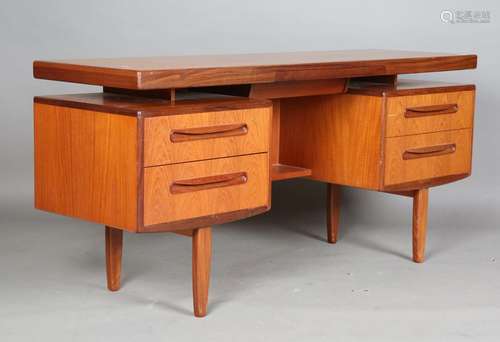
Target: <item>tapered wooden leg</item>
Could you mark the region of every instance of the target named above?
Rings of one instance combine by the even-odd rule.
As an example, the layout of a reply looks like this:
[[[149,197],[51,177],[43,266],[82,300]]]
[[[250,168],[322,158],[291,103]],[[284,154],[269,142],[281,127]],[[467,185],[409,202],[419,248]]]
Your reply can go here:
[[[107,287],[111,291],[118,291],[120,288],[121,266],[122,253],[123,239],[123,231],[121,230],[106,226],[105,231],[105,239],[106,261]]]
[[[211,228],[210,227],[195,229],[192,236],[192,271],[194,316],[198,317],[204,317],[207,313],[208,295],[210,278],[211,260]]]
[[[329,243],[337,243],[339,224],[340,220],[341,194],[341,190],[339,185],[333,184],[327,184],[327,239]]]
[[[422,263],[424,260],[426,237],[427,222],[428,202],[428,189],[419,189],[414,192],[413,199],[413,260],[418,263]]]

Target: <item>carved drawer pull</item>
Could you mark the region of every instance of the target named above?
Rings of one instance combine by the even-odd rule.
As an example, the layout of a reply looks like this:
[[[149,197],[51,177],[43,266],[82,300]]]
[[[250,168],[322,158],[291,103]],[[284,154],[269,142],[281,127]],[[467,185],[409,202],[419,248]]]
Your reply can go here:
[[[456,150],[456,143],[451,144],[439,145],[420,148],[408,149],[403,154],[403,159],[405,160],[412,159],[423,158],[448,154],[454,153]]]
[[[214,138],[227,137],[233,136],[244,135],[248,133],[248,128],[247,124],[243,123],[244,124],[232,124],[215,126],[194,128],[184,129],[176,129],[171,131],[170,138],[171,142],[175,143],[180,142]]]
[[[407,108],[405,114],[405,118],[414,118],[428,116],[437,115],[457,113],[458,109],[458,104],[444,104],[442,105],[434,105],[417,107]]]
[[[184,193],[223,187],[237,185],[246,183],[248,179],[246,172],[237,172],[239,173],[234,173],[214,176],[204,177],[193,179],[181,180],[175,181],[171,184],[170,189],[170,193],[175,194]]]

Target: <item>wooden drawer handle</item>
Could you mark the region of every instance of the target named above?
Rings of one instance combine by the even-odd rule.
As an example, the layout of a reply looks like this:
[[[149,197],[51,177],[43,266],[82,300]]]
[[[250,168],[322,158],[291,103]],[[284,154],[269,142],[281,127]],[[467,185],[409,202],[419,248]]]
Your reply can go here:
[[[170,135],[170,139],[173,143],[197,140],[214,138],[227,137],[233,136],[244,135],[248,133],[248,128],[247,124],[243,123],[244,124],[232,124],[215,126],[172,130]]]
[[[174,181],[170,187],[170,193],[175,194],[204,190],[229,186],[243,184],[247,182],[248,178],[246,172],[240,172],[228,174],[220,175],[183,180]]]
[[[439,145],[420,148],[410,149],[406,150],[403,154],[403,160],[422,158],[442,155],[454,153],[456,150],[456,143],[451,144]]]
[[[405,114],[405,118],[412,118],[428,116],[437,115],[457,113],[458,109],[458,104],[444,104],[442,105],[436,105],[426,106],[407,108]]]

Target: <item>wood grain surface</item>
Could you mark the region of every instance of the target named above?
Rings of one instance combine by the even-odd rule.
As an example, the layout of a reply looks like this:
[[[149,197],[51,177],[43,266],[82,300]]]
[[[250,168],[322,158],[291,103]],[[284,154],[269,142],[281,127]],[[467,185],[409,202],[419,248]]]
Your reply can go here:
[[[386,137],[391,137],[458,129],[468,128],[472,128],[474,107],[475,91],[462,91],[460,92],[450,92],[408,96],[391,97],[387,98],[386,112]],[[435,113],[431,112],[439,105],[456,105],[456,111],[440,111],[445,114]],[[413,109],[412,117],[405,115],[408,109]],[[420,110],[417,116],[416,110]]]
[[[212,245],[212,238],[211,227],[206,227],[193,230],[192,241],[192,272],[193,294],[193,299],[194,315],[197,317],[204,317],[207,313],[209,286],[210,282]]]
[[[475,86],[472,84],[460,84],[447,82],[423,80],[398,78],[396,83],[390,84],[379,82],[365,81],[365,78],[354,78],[349,81],[348,92],[352,94],[357,94],[377,96],[384,96],[388,97],[397,96],[420,95],[439,93],[454,92],[475,90]]]
[[[422,52],[390,50],[347,50],[343,51],[326,51],[224,55],[173,56],[159,57],[84,59],[49,61],[34,61],[33,70],[35,78],[99,85],[110,87],[132,89],[159,89],[238,84],[245,84],[324,79],[372,76],[468,69],[476,68],[477,55],[458,55]]]
[[[424,261],[425,253],[426,238],[427,228],[428,206],[428,199],[429,193],[428,189],[424,188],[425,189],[418,189],[414,192],[413,203],[413,219],[412,224],[413,260],[418,263],[422,263]]]
[[[123,230],[117,229],[107,226],[105,228],[105,248],[106,266],[107,286],[110,291],[119,291],[121,284],[122,255],[123,243]]]
[[[271,170],[271,181],[277,181],[289,179],[307,177],[311,175],[312,173],[310,169],[299,167],[289,165],[279,164],[273,164]]]
[[[346,92],[347,88],[347,79],[339,78],[340,79],[318,80],[292,81],[287,82],[261,83],[253,84],[250,88],[248,96],[251,98],[272,99],[286,98],[333,94],[338,94]]]
[[[383,134],[382,129],[382,97],[345,94],[291,99],[281,99],[281,112],[280,163],[311,169],[312,173],[311,178],[330,183],[341,184],[371,189],[378,189],[380,185],[382,154],[381,146]]]
[[[38,96],[34,98],[35,103],[40,103],[111,113],[145,117],[186,114],[235,110],[265,107],[271,105],[270,101],[262,99],[252,99],[215,94],[206,94],[187,92],[178,92],[176,102],[174,103],[168,99],[155,98],[157,97],[149,98],[142,96],[137,96],[109,93],[90,93],[44,96]]]
[[[164,116],[145,119],[144,136],[144,160],[145,166],[150,166],[231,156],[262,152],[267,152],[269,148],[270,132],[271,106],[262,108],[237,110],[229,111],[205,112],[182,115]],[[201,133],[196,136],[190,134],[191,139],[179,142],[172,141],[171,134],[177,131],[187,131],[192,133],[193,129],[221,129],[228,125],[245,125],[246,129],[245,134],[214,136],[204,137]]]
[[[384,168],[384,186],[390,186],[396,184],[446,176],[465,174],[470,173],[471,167],[472,129],[457,130],[447,131],[391,138],[386,138],[386,148]],[[450,144],[455,144],[454,152],[437,155],[430,150],[428,154],[424,154],[417,158],[404,160],[405,151],[440,146],[445,146]]]
[[[144,172],[144,224],[148,226],[173,221],[182,220],[240,210],[268,206],[270,189],[269,174],[269,157],[267,153],[259,153],[250,155],[207,160],[146,168]],[[231,186],[214,187],[198,191],[179,193],[171,193],[171,186],[177,181],[230,174],[244,172],[247,176],[247,182]]]
[[[137,119],[133,117],[103,113],[36,103],[34,108],[35,154],[35,208],[132,231],[137,231],[138,183],[137,146]]]
[[[327,184],[327,241],[332,244],[337,242],[338,238],[338,234],[340,221],[341,197],[341,187],[336,184]]]

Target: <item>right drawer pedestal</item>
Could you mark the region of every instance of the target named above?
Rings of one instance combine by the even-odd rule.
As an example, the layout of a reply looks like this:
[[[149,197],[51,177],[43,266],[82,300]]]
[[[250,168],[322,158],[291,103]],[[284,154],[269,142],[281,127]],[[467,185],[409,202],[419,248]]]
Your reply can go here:
[[[471,170],[475,87],[471,85],[450,85],[411,81],[399,83],[395,86],[379,85],[363,85],[351,88],[347,94],[323,96],[305,99],[287,99],[281,101],[280,163],[289,164],[311,169],[312,174],[310,178],[327,183],[327,235],[330,244],[337,241],[340,218],[341,186],[348,186],[408,196],[413,199],[413,261],[420,262],[424,261],[429,187],[451,182],[470,176]]]

